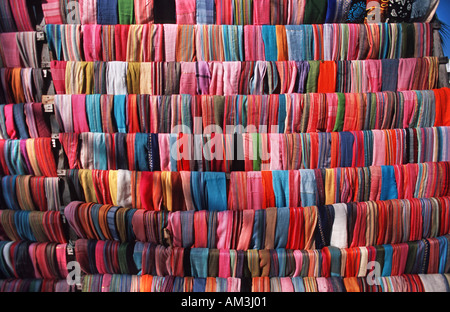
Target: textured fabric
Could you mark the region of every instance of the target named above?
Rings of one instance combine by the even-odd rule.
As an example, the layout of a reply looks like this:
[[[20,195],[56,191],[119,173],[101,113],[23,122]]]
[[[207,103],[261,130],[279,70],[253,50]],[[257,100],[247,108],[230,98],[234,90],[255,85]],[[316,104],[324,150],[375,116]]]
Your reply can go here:
[[[118,0],[117,6],[118,10],[118,20],[119,24],[135,24],[134,4],[134,0]]]
[[[95,0],[79,0],[79,7],[81,19],[81,24],[97,24],[97,1]],[[48,20],[47,23],[49,23]]]
[[[118,23],[118,1],[112,0],[98,0],[97,3],[97,23],[103,25],[114,25]]]
[[[153,7],[153,1],[151,0],[134,0],[134,8],[135,18],[136,24],[145,24],[153,22],[154,18]]]

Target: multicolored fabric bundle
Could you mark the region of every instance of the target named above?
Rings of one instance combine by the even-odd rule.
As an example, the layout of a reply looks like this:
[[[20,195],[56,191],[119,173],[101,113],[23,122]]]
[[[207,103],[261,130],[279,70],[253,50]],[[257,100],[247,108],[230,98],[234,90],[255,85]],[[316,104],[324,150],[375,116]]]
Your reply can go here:
[[[156,3],[159,1],[137,0],[77,0],[78,7],[62,8],[66,1],[61,1],[61,10],[58,6],[58,1],[47,0],[42,6],[47,23],[53,22],[61,24],[75,22],[86,24],[142,24],[157,21],[171,21],[178,24],[208,24],[241,25],[293,25],[317,23],[381,23],[393,23],[430,22],[439,4],[438,0],[427,1],[411,0],[399,2],[394,0],[386,1],[335,1],[319,0],[313,1],[285,0],[177,0],[162,4]],[[7,17],[7,7],[1,13]]]
[[[77,0],[49,0],[38,2],[0,0],[0,292],[450,292],[450,109],[450,89],[443,81],[434,18],[439,1],[289,0]]]
[[[210,62],[201,67],[200,62],[181,62],[178,66],[166,67],[164,62],[149,62],[136,64],[118,61],[104,63],[100,67],[98,62],[54,61],[51,70],[65,68],[58,73],[61,81],[56,94],[94,94],[94,90],[103,90],[104,94],[113,95],[126,95],[130,89],[140,94],[159,95],[172,95],[164,91],[176,89],[178,94],[186,94],[195,95],[208,93],[210,95],[254,95],[302,93],[361,93],[389,91],[426,90],[436,89],[439,63],[437,57],[398,59],[385,65],[391,67],[387,70],[381,61],[366,60],[346,61],[304,61],[300,63],[292,61],[220,62]],[[383,85],[383,75],[391,77],[390,82]],[[175,81],[167,81],[166,76],[172,77]]]
[[[132,25],[101,25],[97,24],[79,25],[61,25],[49,24],[44,27],[49,40],[51,50],[55,60],[64,61],[117,61],[140,62],[166,61],[189,62],[196,60],[201,61],[298,61],[312,60],[335,61],[341,60],[390,59],[432,56],[432,29],[430,23],[386,24],[372,24],[276,25],[248,25],[244,26],[224,25],[188,25],[154,24]],[[111,60],[109,53],[102,53],[115,50]],[[106,36],[110,40],[101,40]],[[301,46],[298,42],[305,42]]]

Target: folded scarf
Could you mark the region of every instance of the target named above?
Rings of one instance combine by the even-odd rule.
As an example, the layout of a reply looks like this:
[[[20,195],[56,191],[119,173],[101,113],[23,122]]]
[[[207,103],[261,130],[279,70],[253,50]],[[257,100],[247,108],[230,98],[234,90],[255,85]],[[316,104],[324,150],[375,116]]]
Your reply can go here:
[[[79,4],[81,20],[81,24],[97,24],[97,0],[79,0]],[[47,20],[45,22],[49,23]]]
[[[117,4],[118,10],[118,18],[119,24],[135,24],[134,4],[134,0],[118,0],[118,6]]]
[[[175,1],[176,9],[176,22],[177,24],[186,25],[191,25],[196,24],[196,0],[177,0]]]
[[[196,0],[196,23],[199,24],[214,24],[215,22],[215,9],[214,11],[215,5],[214,0]]]
[[[39,67],[39,63],[37,57],[38,56],[36,48],[36,32],[18,32],[17,35],[17,44],[21,59],[24,67],[35,68]]]
[[[9,68],[18,67],[22,67],[21,58],[20,59],[19,48],[16,39],[17,33],[0,33],[0,42],[2,47],[2,51],[3,61],[4,67],[11,67]]]
[[[118,23],[118,1],[116,0],[97,0],[97,23],[103,25],[114,25]]]
[[[135,18],[136,24],[147,24],[153,22],[154,18],[153,11],[153,0],[134,0],[134,8]]]

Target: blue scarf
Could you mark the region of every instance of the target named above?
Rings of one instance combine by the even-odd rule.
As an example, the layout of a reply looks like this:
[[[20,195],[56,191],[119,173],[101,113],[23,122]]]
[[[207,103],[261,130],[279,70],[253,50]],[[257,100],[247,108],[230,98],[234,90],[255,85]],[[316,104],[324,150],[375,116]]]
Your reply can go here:
[[[204,195],[205,190],[203,186],[203,174],[200,172],[193,172],[195,171],[191,172],[190,182],[191,193],[194,206],[196,210],[196,211],[205,210],[207,209],[207,205],[205,199],[205,193]]]
[[[18,104],[13,105],[13,113],[14,123],[18,133],[20,139],[26,139],[30,138],[25,116],[24,111],[24,103],[20,103]]]
[[[276,34],[276,27],[273,25],[262,25],[261,31],[264,44],[265,50],[266,61],[277,61],[278,55],[277,45]]]
[[[340,144],[341,160],[340,167],[351,167],[352,165],[353,151],[354,137],[352,133],[350,132],[341,132],[340,134],[339,132],[340,138]]]
[[[205,188],[206,200],[207,206],[209,211],[223,211],[227,210],[227,197],[226,176],[224,172],[204,172],[203,176]]]
[[[277,214],[276,227],[274,241],[274,247],[275,249],[282,248],[286,248],[288,237],[289,228],[290,214],[290,209],[288,208],[278,208],[277,210]]]
[[[206,278],[208,275],[208,261],[209,249],[205,248],[192,248],[191,250],[190,257],[191,263],[191,273],[194,278]]]
[[[289,205],[289,172],[287,171],[278,171],[278,170],[272,172],[273,187],[275,198],[276,203],[276,207],[288,207]]]
[[[196,3],[196,15],[197,21],[196,19],[197,24],[215,24],[216,20],[215,15],[215,5],[214,0],[197,0]]]
[[[157,133],[153,133],[148,136],[147,148],[148,146],[148,153],[147,158],[148,156],[148,162],[150,166],[150,171],[160,171],[160,163],[159,146],[158,135]]]
[[[253,227],[251,241],[250,245],[251,249],[263,249],[265,245],[265,239],[266,219],[266,215],[265,210],[259,209],[261,210],[255,210],[255,214]]]
[[[118,1],[116,0],[97,0],[97,23],[101,25],[114,25],[118,24]]]
[[[117,128],[119,133],[127,133],[126,122],[127,111],[126,107],[127,103],[127,99],[126,95],[115,95],[114,98],[114,120],[115,118]]]
[[[100,170],[108,170],[108,165],[107,152],[105,140],[105,134],[103,133],[93,133],[93,153],[94,168]]]
[[[86,95],[86,109],[88,122],[90,130],[90,132],[95,132],[99,133],[103,132],[102,125],[102,120],[100,100],[101,95],[99,94],[88,94],[90,95]]]
[[[149,134],[143,133],[136,133],[135,140],[135,160],[134,158],[135,163],[136,171],[150,171],[149,164],[147,157],[149,151],[148,150],[148,140]]]
[[[397,199],[398,197],[398,193],[396,181],[395,176],[394,167],[392,166],[381,166],[382,172],[382,180],[381,187],[380,200],[384,201],[385,200]]]
[[[279,133],[284,133],[285,131],[285,123],[287,114],[286,109],[286,95],[280,93],[279,98],[278,117],[278,129]]]

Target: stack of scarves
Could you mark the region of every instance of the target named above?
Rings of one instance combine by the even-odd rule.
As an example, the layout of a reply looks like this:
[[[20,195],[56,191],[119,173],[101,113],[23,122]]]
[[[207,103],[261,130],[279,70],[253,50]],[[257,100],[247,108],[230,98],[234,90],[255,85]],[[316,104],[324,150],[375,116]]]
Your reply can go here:
[[[50,242],[63,244],[68,242],[63,224],[62,215],[60,211],[50,211],[46,212],[34,211],[20,211],[10,210],[0,210],[0,236],[2,241],[20,241],[25,240],[31,242],[36,242],[43,243]]]
[[[0,105],[0,139],[23,139],[45,137],[51,137],[51,130],[49,125],[46,120],[42,103],[20,103],[18,104],[12,104]]]
[[[47,242],[45,243],[39,243],[27,241],[0,241],[0,248],[1,252],[0,261],[0,278],[5,279],[56,279],[60,280],[64,279],[68,276],[66,252],[67,244],[60,244]]]
[[[154,22],[153,0],[81,0],[77,1],[77,7],[70,6],[66,1],[61,1],[47,0],[47,3],[42,4],[43,13],[45,18],[46,24],[97,24],[101,25],[128,24],[143,24]]]
[[[273,26],[267,25],[249,25],[243,26],[221,25],[173,25],[169,24],[115,25],[86,24],[82,25],[71,24],[63,25],[47,24],[44,29],[47,35],[50,49],[55,60],[64,61],[91,61],[164,62],[221,61],[289,61],[320,60],[327,61],[377,59],[377,60],[432,56],[432,29],[430,23],[413,23],[409,24],[366,24],[282,25]],[[8,43],[7,38],[13,34],[3,34],[8,45],[2,48],[6,52],[16,47],[15,40]]]
[[[60,206],[64,203],[58,195],[63,192],[64,188],[60,186],[60,182],[59,178],[53,177],[48,177],[25,175],[16,175],[14,176],[5,176],[1,177],[1,187],[3,200],[0,207],[4,209],[35,211],[58,211]]]
[[[6,292],[10,293],[14,292],[21,293],[40,293],[47,292],[51,293],[58,292],[75,292],[76,285],[69,285],[66,279],[59,280],[55,279],[6,279],[4,280],[0,280],[0,292]]]
[[[446,103],[450,96],[450,88],[432,89],[434,90],[364,93],[330,93],[263,95],[236,95],[224,96],[202,95],[192,96],[187,94],[166,96],[136,95],[108,95],[102,94],[80,95],[56,95],[54,99],[55,115],[61,133],[80,133],[84,132],[101,133],[178,133],[176,126],[182,125],[182,132],[188,134],[200,134],[210,126],[220,127],[222,133],[294,133],[331,132],[420,128],[450,126],[449,109]],[[21,110],[15,106],[0,106],[0,130],[4,139],[10,138],[23,120]],[[38,121],[39,104],[32,104],[36,122]],[[28,128],[33,128],[29,121],[26,104],[25,111]]]
[[[5,67],[15,67],[38,68],[39,64],[37,57],[38,55],[36,47],[37,44],[36,39],[36,32],[18,32],[16,33],[1,33],[0,36],[1,49],[2,63]]]
[[[367,247],[386,244],[405,244],[426,238],[435,239],[450,233],[448,218],[449,210],[449,197],[363,202],[299,208],[268,208],[257,210],[250,209],[237,211],[185,211],[173,212],[123,208],[117,206],[78,202],[73,202],[66,206],[64,213],[70,226],[80,238],[96,240],[112,240],[120,242],[133,242],[134,240],[178,248],[235,249],[239,251],[270,249],[314,250],[326,247],[345,248]],[[131,225],[131,232],[123,226]]]
[[[83,201],[148,210],[181,211],[207,210],[212,211],[256,209],[263,209],[269,207],[294,207],[317,206],[366,201],[439,197],[449,196],[449,163],[426,163],[394,166],[326,169],[303,169],[296,171],[248,172],[234,172],[228,181],[224,173],[208,172],[136,172],[121,170],[98,171],[94,170],[70,170],[66,172],[67,182],[73,191],[73,199]]]
[[[43,69],[37,68],[27,68],[16,67],[12,68],[0,68],[0,74],[1,86],[3,92],[0,92],[0,103],[5,104],[15,103],[16,104],[22,103],[41,102],[44,89]]]
[[[257,250],[251,249],[246,251],[230,249],[164,247],[165,246],[139,242],[121,243],[114,241],[103,241],[79,239],[75,244],[75,256],[80,265],[83,272],[87,274],[123,274],[136,275],[138,272],[143,275],[170,276],[202,278],[213,277],[227,278],[258,277],[365,277],[373,261],[377,261],[380,265],[380,277],[399,276],[406,274],[445,274],[449,267],[448,250],[449,236],[442,237],[401,244],[389,244],[367,247],[342,249],[331,247],[326,247],[320,250],[300,250],[272,249]]]
[[[449,155],[448,132],[450,125],[446,104],[450,89],[438,89],[438,59],[433,52],[431,19],[439,1],[381,1],[225,0],[174,0],[170,1],[112,0],[47,1],[41,6],[46,20],[45,32],[52,52],[51,72],[56,95],[51,123],[42,112],[43,77],[36,57],[35,6],[28,9],[25,1],[4,0],[0,2],[0,54],[2,58],[0,109],[0,280],[0,291],[74,291],[63,279],[68,276],[67,265],[74,258],[82,266],[84,291],[220,292],[225,291],[343,292],[450,291]],[[243,126],[235,133],[210,130],[214,126]],[[380,265],[377,281],[369,280],[372,260]],[[74,240],[74,256],[67,251],[69,237]],[[59,130],[59,140],[49,138]]]
[[[57,171],[55,158],[52,147],[52,138],[29,138],[31,139],[15,140],[0,140],[0,170],[3,175],[29,175],[51,177],[57,177]]]
[[[382,1],[353,1],[319,0],[313,1],[283,0],[172,0],[166,4],[145,0],[80,0],[77,18],[73,18],[73,8],[63,9],[58,9],[57,1],[50,1],[42,7],[47,22],[67,23],[76,22],[86,24],[132,24],[136,22],[138,24],[155,21],[167,21],[172,20],[178,24],[195,24],[256,25],[293,25],[317,23],[391,23],[430,22],[440,1],[435,0],[431,1],[409,0],[400,2],[393,0],[381,2]],[[12,20],[8,1],[4,1],[6,5],[1,12],[2,17]],[[11,6],[16,23],[25,22],[16,10],[15,6]],[[10,23],[5,22],[3,27],[7,27]],[[66,2],[61,2],[62,7]]]
[[[283,277],[260,277],[252,278],[248,277],[236,278],[230,277],[226,278],[212,277],[201,278],[170,276],[114,274],[98,274],[96,275],[85,275],[82,284],[82,292],[153,292],[157,293],[166,292],[194,292],[198,293],[211,292],[303,292],[309,293],[314,292],[387,292],[448,292],[450,276],[449,274],[406,274],[398,276],[379,277],[377,284],[369,284],[364,277]]]
[[[449,127],[430,128],[350,131],[327,133],[296,133],[282,134],[276,133],[212,134],[160,133],[156,134],[136,133],[131,134],[121,133],[97,133],[83,132],[79,134],[69,133],[60,133],[59,138],[71,169],[112,170],[122,169],[134,171],[218,171],[223,172],[312,169],[403,165],[412,163],[441,162],[450,161]],[[19,147],[30,141],[51,142],[43,138],[37,139],[0,141],[0,149],[5,151],[4,157],[0,157],[0,162],[5,162],[9,171],[18,174],[33,172],[31,167],[26,168],[21,163],[18,167],[12,160],[14,154],[7,151],[19,151]],[[43,175],[54,176],[54,166],[51,161]],[[40,144],[43,153],[50,153],[49,149]]]
[[[331,61],[267,61],[245,62],[182,62],[172,67],[164,62],[151,62],[133,63],[117,61],[109,62],[95,62],[55,61],[51,63],[52,75],[59,81],[55,85],[56,94],[92,94],[125,95],[130,91],[137,94],[161,95],[182,94],[237,95],[252,95],[298,93],[361,93],[387,91],[428,90],[437,89],[439,61],[437,57],[426,57],[422,58],[406,58],[384,61],[378,60]]]

